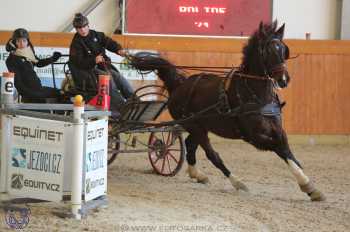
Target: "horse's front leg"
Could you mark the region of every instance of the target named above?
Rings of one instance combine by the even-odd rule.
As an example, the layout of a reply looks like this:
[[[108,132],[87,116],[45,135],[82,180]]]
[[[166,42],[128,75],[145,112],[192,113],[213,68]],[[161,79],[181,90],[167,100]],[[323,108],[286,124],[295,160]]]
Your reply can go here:
[[[315,188],[314,184],[310,180],[304,173],[302,168],[300,164],[296,159],[288,147],[284,149],[278,149],[276,152],[287,164],[290,170],[296,179],[301,191],[305,192],[310,198],[313,201],[322,201],[326,199],[324,194],[319,190]]]

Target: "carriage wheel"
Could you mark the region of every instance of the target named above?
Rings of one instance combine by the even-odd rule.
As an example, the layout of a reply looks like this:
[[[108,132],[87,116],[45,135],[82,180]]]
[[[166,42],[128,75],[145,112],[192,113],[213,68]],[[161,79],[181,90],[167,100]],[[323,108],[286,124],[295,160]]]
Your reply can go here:
[[[112,134],[108,136],[108,165],[110,165],[116,158],[119,152],[120,146],[120,138],[119,134],[113,135]]]
[[[158,174],[165,176],[174,176],[181,168],[184,162],[185,150],[184,142],[180,132],[172,131],[168,132],[152,132],[149,138],[149,143],[148,141],[149,149],[149,159],[154,170]]]

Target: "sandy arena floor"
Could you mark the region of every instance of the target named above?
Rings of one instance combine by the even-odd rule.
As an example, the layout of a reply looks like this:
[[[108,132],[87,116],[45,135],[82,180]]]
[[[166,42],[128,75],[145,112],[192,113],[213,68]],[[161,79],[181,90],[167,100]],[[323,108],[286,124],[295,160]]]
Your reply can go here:
[[[130,155],[120,155],[109,169],[108,207],[94,212],[81,222],[70,219],[63,219],[51,214],[62,209],[63,205],[52,203],[45,203],[29,204],[31,211],[30,223],[24,231],[132,231],[294,231],[350,231],[350,146],[339,145],[335,146],[325,145],[296,145],[292,146],[294,153],[304,166],[306,174],[315,181],[317,187],[322,190],[327,197],[327,202],[311,202],[305,194],[300,191],[294,179],[284,163],[275,155],[271,153],[258,151],[250,145],[233,143],[225,139],[214,145],[227,165],[234,173],[242,178],[250,189],[250,193],[236,192],[225,177],[206,159],[202,149],[198,155],[199,167],[210,177],[210,184],[205,185],[196,183],[188,178],[185,165],[178,175],[168,178],[153,174],[146,154]],[[3,209],[0,213],[0,231],[13,231],[8,229],[4,221],[4,214]]]

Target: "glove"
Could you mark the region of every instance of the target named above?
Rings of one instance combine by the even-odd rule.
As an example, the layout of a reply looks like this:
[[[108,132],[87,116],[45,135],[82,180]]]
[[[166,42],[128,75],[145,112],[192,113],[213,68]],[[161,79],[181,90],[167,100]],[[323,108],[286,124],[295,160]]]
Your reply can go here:
[[[53,58],[53,62],[55,62],[63,55],[59,52],[56,51],[53,53],[52,60]]]
[[[16,50],[15,41],[12,39],[10,39],[6,45],[6,51],[8,52],[12,52]]]

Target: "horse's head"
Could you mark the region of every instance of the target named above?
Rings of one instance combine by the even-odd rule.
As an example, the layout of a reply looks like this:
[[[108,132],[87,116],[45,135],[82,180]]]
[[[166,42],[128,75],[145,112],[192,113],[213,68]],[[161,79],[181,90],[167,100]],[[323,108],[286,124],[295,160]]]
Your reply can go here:
[[[287,45],[283,42],[283,38],[285,25],[284,24],[279,28],[277,30],[277,21],[275,21],[271,24],[266,24],[260,23],[259,28],[253,35],[250,39],[247,46],[244,49],[244,56],[243,65],[249,70],[246,70],[262,76],[269,77],[274,83],[276,87],[283,88],[287,87],[290,79],[287,69],[286,65],[286,61],[289,57],[289,49]]]

